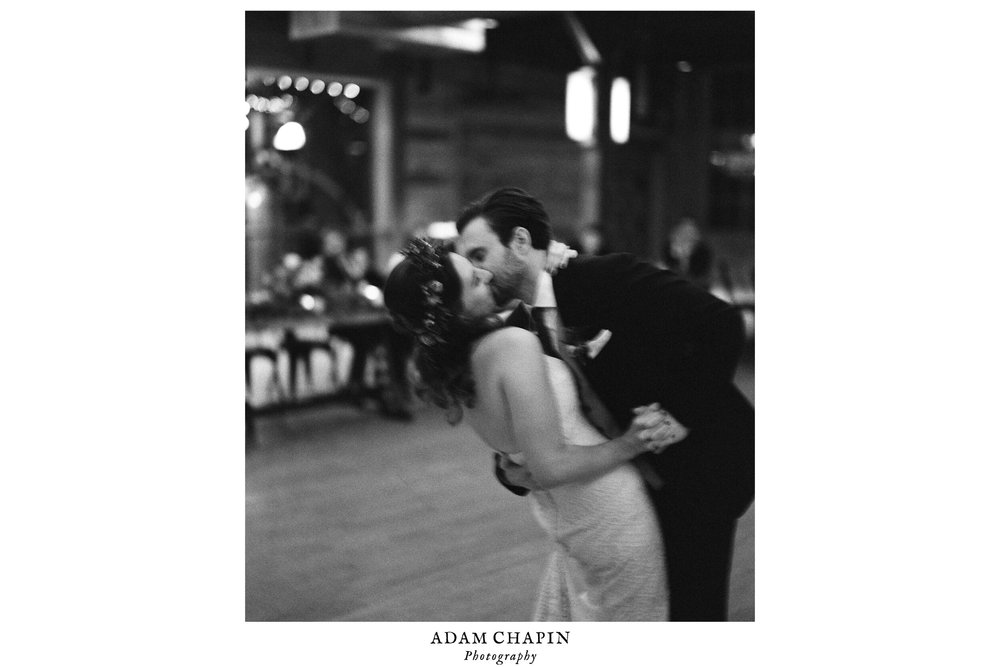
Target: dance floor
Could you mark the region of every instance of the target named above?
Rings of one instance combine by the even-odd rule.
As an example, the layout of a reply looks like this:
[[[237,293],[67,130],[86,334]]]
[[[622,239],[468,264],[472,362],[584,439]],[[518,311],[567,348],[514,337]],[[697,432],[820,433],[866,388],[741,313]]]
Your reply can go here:
[[[536,588],[550,547],[524,500],[507,492],[492,478],[490,453],[467,425],[449,426],[436,408],[419,407],[411,423],[388,421],[372,410],[360,411],[343,405],[305,409],[257,418],[257,446],[246,455],[246,621],[529,621]],[[754,507],[739,522],[731,583],[730,620],[754,620]],[[753,370],[742,367],[737,382],[752,400]]]

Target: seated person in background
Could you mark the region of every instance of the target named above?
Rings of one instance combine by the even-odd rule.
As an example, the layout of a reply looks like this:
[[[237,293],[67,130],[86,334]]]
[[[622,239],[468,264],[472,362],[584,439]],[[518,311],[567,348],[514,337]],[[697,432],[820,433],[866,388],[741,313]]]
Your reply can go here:
[[[672,230],[669,240],[663,250],[663,255],[667,267],[684,277],[691,282],[708,291],[711,285],[713,262],[713,254],[711,248],[703,238],[699,228],[694,219],[687,217],[681,219],[680,223]]]
[[[286,255],[282,263],[284,268],[289,275],[291,291],[290,296],[296,299],[303,294],[318,294],[321,290],[321,284],[323,277],[322,267],[320,263],[320,251],[321,247],[320,238],[316,230],[308,227],[297,231],[294,237],[294,251]]]
[[[364,288],[371,285],[382,289],[385,278],[372,264],[369,245],[370,241],[367,237],[352,237],[348,240],[339,229],[328,229],[322,235],[322,264],[323,282],[328,290],[345,292],[360,297],[364,295]],[[362,299],[350,299],[352,305],[368,303]]]
[[[386,385],[380,388],[379,405],[380,411],[388,417],[406,420],[413,418],[409,405],[410,397],[406,369],[412,347],[410,339],[394,330],[388,333],[376,328],[344,329],[336,330],[336,336],[343,338],[352,346],[354,353],[348,380],[348,391],[354,401],[360,404],[366,392],[364,378],[368,358],[379,345],[385,345],[388,376]],[[333,251],[326,258],[334,281],[338,282],[360,298],[367,299],[366,288],[372,286],[383,289],[386,277],[373,266],[368,237],[354,237],[345,242],[339,232],[334,231],[326,236],[325,249]]]
[[[346,240],[344,235],[339,229],[331,228],[324,231],[322,235],[322,241],[321,260],[324,284],[329,288],[336,289],[343,287],[348,280],[348,274],[345,267],[346,259]]]
[[[372,266],[371,255],[367,238],[353,238],[348,242],[346,254],[343,265],[347,280],[355,289],[359,290],[369,285],[373,285],[381,289],[385,286],[385,278]]]
[[[607,254],[610,250],[601,227],[595,223],[591,223],[582,229],[579,233],[575,243],[570,244],[578,250],[580,254],[589,256]]]

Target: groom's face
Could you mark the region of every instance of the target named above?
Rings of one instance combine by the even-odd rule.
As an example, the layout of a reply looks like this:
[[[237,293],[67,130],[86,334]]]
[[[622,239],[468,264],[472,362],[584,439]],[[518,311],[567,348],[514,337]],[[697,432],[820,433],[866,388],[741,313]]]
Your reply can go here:
[[[486,219],[480,216],[469,222],[458,239],[457,250],[476,267],[490,272],[493,277],[490,285],[499,308],[504,308],[511,300],[524,297],[520,292],[529,268],[528,263],[509,247],[503,244]]]

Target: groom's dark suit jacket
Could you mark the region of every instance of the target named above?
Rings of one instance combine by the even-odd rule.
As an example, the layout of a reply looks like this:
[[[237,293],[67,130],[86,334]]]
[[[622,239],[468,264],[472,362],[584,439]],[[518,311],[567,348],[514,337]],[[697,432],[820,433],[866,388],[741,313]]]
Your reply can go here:
[[[736,308],[676,275],[622,253],[574,259],[552,278],[558,309],[565,327],[596,327],[610,330],[613,335],[598,355],[584,365],[584,373],[623,429],[631,422],[633,407],[657,401],[691,431],[688,437],[659,454],[643,455],[665,483],[661,490],[671,504],[709,518],[732,519],[746,511],[754,495],[754,411],[732,381],[746,339],[742,316]]]

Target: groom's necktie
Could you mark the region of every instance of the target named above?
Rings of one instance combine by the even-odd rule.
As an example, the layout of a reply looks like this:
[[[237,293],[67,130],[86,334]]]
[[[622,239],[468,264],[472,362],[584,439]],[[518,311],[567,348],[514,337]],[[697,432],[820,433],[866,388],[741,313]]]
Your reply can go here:
[[[589,422],[610,439],[619,436],[623,432],[611,414],[597,395],[584,375],[578,361],[563,342],[562,329],[557,309],[553,307],[534,307],[527,311],[529,320],[535,324],[539,338],[546,353],[561,359],[566,363],[575,378],[579,394],[581,408]],[[645,458],[637,457],[631,461],[651,488],[658,489],[664,485],[662,479]]]
[[[569,368],[577,384],[581,408],[587,419],[609,439],[619,436],[622,432],[614,418],[597,395],[584,375],[578,362],[563,343],[562,329],[556,308],[552,307],[533,307],[529,313],[536,324],[537,334],[546,353],[562,360]]]

